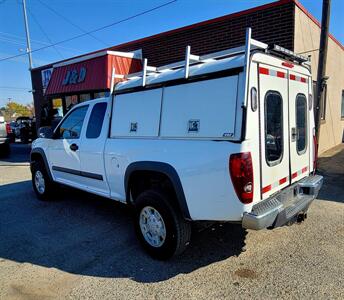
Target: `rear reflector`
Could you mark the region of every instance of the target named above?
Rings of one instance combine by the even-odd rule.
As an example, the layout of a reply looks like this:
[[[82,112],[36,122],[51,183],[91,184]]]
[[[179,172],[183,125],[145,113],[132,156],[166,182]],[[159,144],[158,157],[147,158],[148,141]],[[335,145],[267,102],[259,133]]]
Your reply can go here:
[[[244,153],[238,153],[230,155],[229,165],[229,169],[232,182],[236,193],[240,201],[245,204],[250,204],[253,200],[254,185],[253,176],[253,168],[251,154],[249,151]]]

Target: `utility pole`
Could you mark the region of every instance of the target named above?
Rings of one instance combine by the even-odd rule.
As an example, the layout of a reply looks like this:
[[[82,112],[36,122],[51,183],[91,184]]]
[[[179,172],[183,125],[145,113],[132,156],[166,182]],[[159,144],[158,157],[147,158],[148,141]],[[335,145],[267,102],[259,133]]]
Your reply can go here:
[[[324,101],[322,101],[324,95],[324,88],[326,84],[326,76],[325,78],[326,68],[327,52],[328,44],[329,24],[331,0],[323,0],[322,10],[321,31],[319,53],[319,57],[317,75],[317,82],[316,105],[315,126],[317,142],[319,143],[320,131],[321,113],[325,107],[323,107]]]
[[[26,34],[27,48],[27,52],[29,60],[29,70],[31,71],[33,67],[32,59],[31,48],[30,39],[30,35],[29,31],[27,15],[26,8],[26,0],[22,0],[23,11],[24,17],[24,21]]]

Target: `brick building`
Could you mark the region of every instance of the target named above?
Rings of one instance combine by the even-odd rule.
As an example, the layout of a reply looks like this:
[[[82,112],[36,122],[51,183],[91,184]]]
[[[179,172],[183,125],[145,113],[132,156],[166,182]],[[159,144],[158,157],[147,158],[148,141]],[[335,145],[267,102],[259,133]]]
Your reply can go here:
[[[45,103],[56,108],[59,104],[61,112],[65,112],[70,102],[78,102],[97,97],[109,93],[110,85],[91,86],[81,82],[73,87],[80,87],[76,90],[67,89],[63,83],[72,68],[81,71],[83,65],[102,55],[114,55],[113,51],[131,52],[141,50],[142,56],[148,59],[149,65],[159,66],[178,61],[183,60],[186,46],[190,44],[193,54],[200,55],[235,47],[245,44],[245,28],[252,27],[252,38],[270,44],[277,44],[298,53],[311,56],[313,76],[314,81],[316,77],[320,31],[319,22],[296,0],[282,0],[180,28],[90,53],[64,61],[32,69],[32,79],[34,90],[34,100],[38,124],[41,108]],[[325,109],[322,115],[322,124],[320,140],[320,153],[340,143],[343,139],[344,119],[344,74],[339,70],[344,70],[344,47],[333,37],[329,38],[327,73],[329,77],[325,102]],[[60,79],[60,88],[56,82],[57,73],[66,73]],[[109,79],[109,69],[101,75]],[[55,88],[51,88],[50,76],[55,84]],[[96,73],[84,75],[95,77]],[[137,70],[137,66],[126,70]],[[62,67],[65,69],[58,72]]]

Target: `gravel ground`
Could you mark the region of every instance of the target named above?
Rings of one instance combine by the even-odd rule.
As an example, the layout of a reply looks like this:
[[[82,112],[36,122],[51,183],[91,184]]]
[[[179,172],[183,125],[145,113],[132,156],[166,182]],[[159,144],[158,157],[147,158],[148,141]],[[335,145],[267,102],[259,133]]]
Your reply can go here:
[[[154,261],[142,251],[134,235],[130,213],[126,207],[111,201],[67,188],[61,188],[50,202],[41,202],[36,199],[31,187],[29,167],[25,163],[15,164],[17,148],[12,154],[12,159],[0,165],[0,299],[132,299],[137,298],[160,299],[207,299],[222,298],[293,299],[297,298],[314,299],[344,299],[344,147],[340,146],[320,158],[320,171],[325,177],[325,183],[320,195],[311,207],[306,222],[273,230],[247,231],[236,225],[194,226],[191,246],[182,256],[167,262]],[[22,156],[17,158],[21,161],[25,161]]]

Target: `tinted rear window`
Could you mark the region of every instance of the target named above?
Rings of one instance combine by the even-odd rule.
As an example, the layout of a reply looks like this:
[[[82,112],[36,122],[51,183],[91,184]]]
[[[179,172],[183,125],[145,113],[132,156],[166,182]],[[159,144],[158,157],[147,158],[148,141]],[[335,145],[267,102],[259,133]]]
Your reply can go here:
[[[268,165],[272,166],[277,164],[281,161],[283,153],[283,103],[281,95],[276,91],[268,91],[265,98],[265,138],[266,160]]]
[[[298,94],[296,98],[296,119],[297,133],[297,137],[296,141],[297,149],[298,154],[301,154],[305,152],[307,143],[307,100],[304,94]]]

